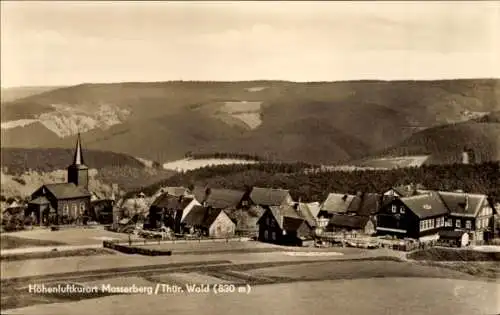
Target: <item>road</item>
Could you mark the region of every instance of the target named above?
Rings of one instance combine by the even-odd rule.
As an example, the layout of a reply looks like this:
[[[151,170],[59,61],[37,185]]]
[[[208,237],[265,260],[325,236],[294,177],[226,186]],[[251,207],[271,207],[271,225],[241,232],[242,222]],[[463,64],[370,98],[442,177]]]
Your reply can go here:
[[[60,251],[78,250],[82,249],[99,248],[103,248],[102,244],[89,244],[87,245],[72,245],[50,246],[42,246],[22,248],[6,249],[2,249],[0,252],[1,256],[5,256],[21,254],[37,253],[46,252],[50,252],[55,250]]]

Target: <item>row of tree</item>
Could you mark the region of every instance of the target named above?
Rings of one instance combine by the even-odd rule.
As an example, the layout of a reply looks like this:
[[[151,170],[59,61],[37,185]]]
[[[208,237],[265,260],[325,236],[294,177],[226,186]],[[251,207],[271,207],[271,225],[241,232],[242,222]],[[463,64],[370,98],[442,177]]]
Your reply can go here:
[[[189,152],[185,154],[185,158],[198,159],[235,159],[251,161],[265,161],[265,158],[264,158],[260,156],[251,154],[225,152],[203,153],[197,153]]]
[[[450,165],[434,165],[417,168],[405,168],[390,170],[367,170],[345,171],[307,172],[312,166],[305,163],[288,164],[284,163],[272,163],[223,165],[203,168],[176,175],[149,186],[131,192],[127,195],[134,195],[141,191],[150,196],[164,186],[206,186],[214,188],[226,188],[243,190],[251,186],[282,188],[289,189],[295,199],[300,198],[305,201],[320,201],[325,199],[328,193],[333,192],[345,193],[368,192],[383,192],[395,186],[413,183],[419,183],[430,189],[446,191],[461,190],[473,193],[482,193],[487,194],[493,198],[495,202],[500,202],[500,163],[488,163],[469,165],[460,164]]]

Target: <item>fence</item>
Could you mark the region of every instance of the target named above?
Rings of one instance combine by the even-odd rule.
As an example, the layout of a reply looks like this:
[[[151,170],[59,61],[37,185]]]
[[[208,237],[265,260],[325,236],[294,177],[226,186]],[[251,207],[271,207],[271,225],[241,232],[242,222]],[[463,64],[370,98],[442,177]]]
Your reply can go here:
[[[193,238],[171,239],[161,239],[159,238],[155,240],[149,239],[134,239],[130,238],[128,241],[118,241],[120,240],[105,241],[111,243],[130,246],[134,245],[141,246],[139,245],[171,244],[194,243],[217,242],[244,242],[252,240],[248,237],[241,237],[219,238],[199,237],[197,238]]]

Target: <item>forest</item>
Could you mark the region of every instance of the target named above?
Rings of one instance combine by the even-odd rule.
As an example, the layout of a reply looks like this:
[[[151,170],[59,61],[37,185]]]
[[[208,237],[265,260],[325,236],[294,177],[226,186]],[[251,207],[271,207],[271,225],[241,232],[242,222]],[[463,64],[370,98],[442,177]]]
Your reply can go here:
[[[330,192],[346,193],[367,192],[383,192],[392,187],[414,183],[422,184],[428,189],[447,191],[462,190],[466,192],[487,194],[496,202],[500,202],[500,162],[489,162],[487,163],[466,165],[462,164],[444,165],[431,165],[418,168],[404,168],[389,170],[322,171],[312,172],[313,166],[305,163],[267,163],[235,165],[222,165],[198,169],[175,175],[169,178],[138,190],[131,191],[126,195],[131,196],[141,191],[150,196],[163,186],[207,186],[213,188],[245,189],[253,186],[289,189],[292,196],[295,200],[310,201],[323,201]]]

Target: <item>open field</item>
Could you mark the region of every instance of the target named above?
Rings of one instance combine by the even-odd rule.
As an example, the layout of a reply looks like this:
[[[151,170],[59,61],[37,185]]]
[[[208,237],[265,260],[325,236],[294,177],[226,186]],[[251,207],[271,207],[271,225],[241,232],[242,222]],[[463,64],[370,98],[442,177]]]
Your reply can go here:
[[[36,252],[24,253],[18,254],[4,255],[0,257],[0,261],[15,261],[37,259],[44,259],[66,257],[85,256],[104,255],[108,255],[115,254],[115,252],[111,250],[98,248],[84,248],[82,249],[69,250],[61,251],[56,251]]]
[[[239,159],[219,159],[215,158],[211,159],[193,159],[187,158],[184,159],[173,161],[163,164],[163,168],[167,170],[180,171],[185,171],[192,170],[209,166],[223,165],[240,164],[254,164],[259,162],[254,161]]]
[[[33,239],[29,238],[19,237],[9,234],[3,233],[0,236],[0,249],[5,249],[24,248],[42,246],[52,246],[65,245],[65,243],[53,240],[46,240],[34,238]]]
[[[55,242],[64,241],[63,245],[82,245],[101,244],[105,240],[115,240],[128,241],[128,234],[117,233],[97,228],[71,228],[67,229],[62,229],[58,231],[52,231],[48,229],[38,229],[1,234],[4,236],[13,236],[20,239],[25,239],[38,240],[41,242]],[[55,245],[57,244],[48,244],[44,246]],[[28,245],[27,247],[33,247],[33,245]],[[133,237],[137,240],[141,238]],[[61,245],[60,243],[56,245]]]
[[[409,254],[407,258],[420,261],[461,261],[465,262],[474,261],[497,261],[500,265],[500,252],[497,251],[473,250],[466,248],[454,248],[435,247],[427,249],[416,251]]]

